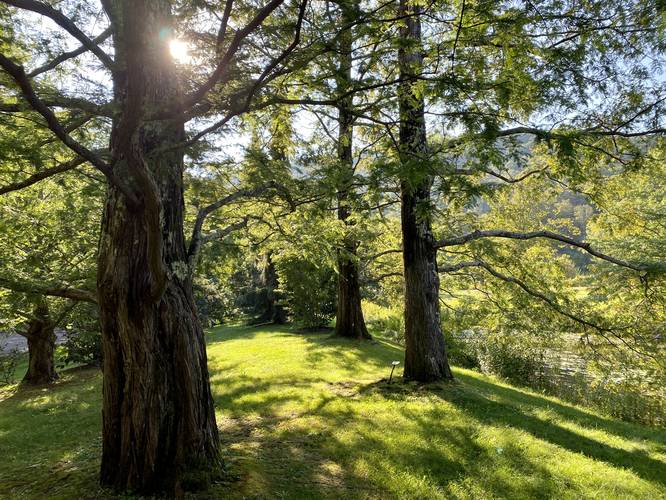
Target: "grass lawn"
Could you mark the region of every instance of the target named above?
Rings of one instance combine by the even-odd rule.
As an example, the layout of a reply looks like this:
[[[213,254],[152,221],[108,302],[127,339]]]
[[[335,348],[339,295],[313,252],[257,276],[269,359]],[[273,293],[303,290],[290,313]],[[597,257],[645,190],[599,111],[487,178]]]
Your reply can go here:
[[[229,470],[228,481],[214,486],[200,498],[597,498],[666,498],[666,431],[624,423],[466,370],[454,370],[457,382],[424,387],[399,381],[389,385],[380,379],[388,377],[391,360],[403,360],[400,348],[383,342],[363,343],[333,339],[329,333],[302,334],[275,327],[216,328],[209,336],[209,364],[225,460]],[[7,388],[0,391],[0,498],[90,498],[109,497],[96,485],[100,454],[101,374],[92,368],[65,371],[54,389]]]

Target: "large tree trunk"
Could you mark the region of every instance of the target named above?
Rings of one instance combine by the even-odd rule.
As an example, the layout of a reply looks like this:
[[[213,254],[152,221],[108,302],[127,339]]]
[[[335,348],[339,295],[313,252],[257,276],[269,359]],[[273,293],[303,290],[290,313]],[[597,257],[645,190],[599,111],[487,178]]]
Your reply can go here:
[[[431,175],[422,175],[428,167],[428,152],[423,95],[415,94],[413,87],[418,81],[417,77],[422,65],[422,51],[420,17],[420,8],[409,0],[400,0],[400,14],[408,16],[401,31],[402,42],[399,51],[400,76],[402,81],[399,90],[400,125],[400,157],[403,168],[403,177],[401,181],[401,218],[403,245],[405,300],[405,330],[406,348],[404,372],[404,378],[426,382],[452,378],[440,324],[439,283],[436,256],[429,212],[431,203],[430,194],[433,179]]]
[[[115,185],[108,186],[100,242],[98,276],[98,295],[103,343],[103,450],[101,470],[101,484],[122,491],[176,494],[187,488],[190,468],[201,469],[199,477],[218,463],[218,436],[208,374],[204,335],[195,308],[183,233],[183,151],[172,147],[184,139],[183,123],[177,120],[145,121],[146,114],[173,108],[179,101],[181,93],[168,50],[168,39],[171,22],[170,2],[166,0],[120,0],[104,2],[113,22],[116,57],[121,70],[114,75],[115,97],[121,111],[113,126],[111,145],[114,173],[129,184],[139,203],[130,203]]]
[[[361,306],[361,299],[357,253],[358,243],[349,230],[337,255],[338,275],[338,290],[336,320],[336,334],[348,338],[371,339],[365,323]],[[353,162],[353,98],[351,94],[338,102],[338,121],[339,131],[337,149],[339,168],[339,183],[337,195],[338,207],[338,219],[351,229],[352,223],[350,219],[351,211],[349,200],[353,192],[353,180],[355,168]],[[350,26],[339,34],[339,65],[337,79],[338,92],[345,92],[352,87],[352,54],[353,34]],[[354,21],[354,11],[351,5],[341,1],[342,17],[342,24],[347,26]]]
[[[50,317],[48,305],[45,300],[41,300],[36,306],[34,312],[34,316],[29,323],[27,331],[23,335],[27,338],[28,347],[29,363],[28,370],[23,379],[24,383],[37,385],[50,383],[58,378],[55,368],[54,356],[56,336],[54,330],[54,325]]]

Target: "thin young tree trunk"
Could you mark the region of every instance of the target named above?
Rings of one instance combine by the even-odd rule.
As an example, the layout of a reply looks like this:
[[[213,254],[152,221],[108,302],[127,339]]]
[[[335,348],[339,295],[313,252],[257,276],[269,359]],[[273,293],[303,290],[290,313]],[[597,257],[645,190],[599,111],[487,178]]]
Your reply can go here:
[[[365,339],[371,338],[365,323],[361,306],[361,299],[357,253],[359,243],[349,231],[344,238],[342,247],[338,252],[338,299],[336,317],[336,334],[343,337]],[[337,195],[338,207],[337,218],[349,228],[352,224],[350,218],[351,212],[349,200],[353,190],[354,165],[352,152],[353,140],[353,95],[340,99],[338,106],[338,120],[339,132],[337,150],[339,169],[339,186]],[[352,74],[352,56],[353,34],[352,29],[348,28],[339,34],[339,47],[338,90],[343,93],[353,86]],[[345,2],[341,2],[342,16],[342,25],[349,25],[353,20],[353,9]]]
[[[402,229],[405,297],[405,332],[406,348],[404,372],[404,378],[426,382],[452,378],[440,323],[439,284],[436,255],[429,211],[431,203],[430,192],[433,180],[431,175],[421,175],[428,166],[424,97],[413,91],[422,65],[422,44],[421,40],[420,7],[410,0],[400,0],[400,14],[408,16],[401,30],[401,43],[399,51],[399,61],[401,82],[399,90],[400,134],[400,157],[403,168],[403,177],[401,181],[401,223]],[[419,175],[409,175],[417,171]]]
[[[187,263],[183,224],[183,151],[171,147],[184,139],[184,126],[179,120],[144,121],[146,114],[172,107],[182,96],[167,47],[172,15],[169,0],[106,0],[104,4],[112,20],[117,61],[121,70],[114,75],[114,90],[120,113],[113,126],[110,148],[116,175],[129,183],[139,200],[138,205],[130,204],[116,186],[108,185],[102,225],[98,263],[98,295],[103,344],[103,450],[100,483],[120,491],[133,491],[145,494],[164,492],[176,496],[191,485],[189,470],[196,467],[199,479],[218,464],[218,435],[208,374],[204,334],[197,315]]]
[[[50,317],[47,301],[42,299],[37,304],[34,311],[34,316],[29,323],[27,331],[23,335],[27,338],[28,347],[29,363],[28,370],[23,379],[24,383],[35,385],[46,384],[55,381],[58,377],[55,368],[54,356],[56,336],[54,330],[54,325]]]
[[[262,266],[261,275],[262,284],[266,291],[266,302],[265,309],[259,320],[262,322],[269,322],[275,324],[282,324],[286,323],[287,317],[285,309],[279,302],[278,290],[279,282],[276,268],[272,258],[272,254],[269,250],[264,256],[264,261]]]

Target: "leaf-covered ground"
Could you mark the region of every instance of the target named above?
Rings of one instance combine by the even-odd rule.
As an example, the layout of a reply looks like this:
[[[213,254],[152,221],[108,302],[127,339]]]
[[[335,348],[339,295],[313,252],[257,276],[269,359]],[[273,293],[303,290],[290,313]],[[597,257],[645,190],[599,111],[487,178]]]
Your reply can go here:
[[[285,328],[225,328],[214,329],[209,340],[209,362],[227,470],[226,479],[199,496],[203,498],[642,498],[666,498],[666,431],[624,423],[464,370],[455,370],[457,382],[430,386],[386,382],[392,360],[403,360],[400,349],[385,342],[358,343],[331,338],[330,333],[294,333]],[[100,451],[101,374],[95,369],[69,369],[53,389],[6,388],[0,392],[0,498],[102,498],[111,496],[96,485]]]

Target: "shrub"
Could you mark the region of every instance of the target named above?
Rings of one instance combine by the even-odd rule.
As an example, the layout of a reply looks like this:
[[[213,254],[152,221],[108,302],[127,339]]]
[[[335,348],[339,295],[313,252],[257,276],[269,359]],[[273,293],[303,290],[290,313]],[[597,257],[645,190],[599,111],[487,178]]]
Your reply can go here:
[[[476,368],[484,373],[496,375],[513,383],[542,388],[546,376],[545,349],[536,345],[531,345],[526,342],[516,341],[506,335],[489,333],[479,330],[467,330],[455,335],[447,334],[447,345],[449,349],[449,358],[453,364],[469,368]]]
[[[102,360],[102,350],[101,333],[99,324],[97,306],[90,304],[79,304],[75,311],[71,316],[67,331],[66,339],[62,346],[63,353],[61,361],[61,367],[68,364],[91,364],[100,365]]]
[[[16,370],[21,354],[18,350],[14,349],[7,352],[0,351],[0,386],[9,384],[13,382]]]
[[[229,315],[232,308],[231,301],[226,290],[213,280],[206,277],[197,277],[194,282],[193,289],[197,309],[201,323],[205,327],[210,327],[224,323],[224,318]]]
[[[63,352],[59,367],[62,368],[66,365],[71,364],[84,364],[101,365],[102,357],[102,352],[101,331],[93,331],[81,330],[83,331],[68,332],[65,342],[62,345]]]
[[[368,301],[364,301],[362,307],[366,324],[373,336],[378,336],[383,337],[402,345],[404,344],[404,315],[401,307],[393,306],[384,306]]]
[[[282,295],[291,320],[306,328],[319,328],[328,325],[334,317],[336,310],[337,278],[333,268],[327,265],[316,265],[310,261],[291,256],[278,259],[276,265],[278,272],[280,286],[278,290]]]

